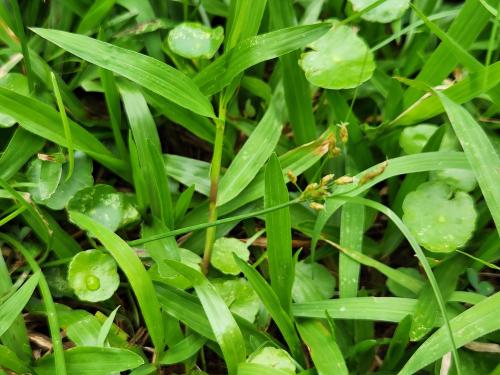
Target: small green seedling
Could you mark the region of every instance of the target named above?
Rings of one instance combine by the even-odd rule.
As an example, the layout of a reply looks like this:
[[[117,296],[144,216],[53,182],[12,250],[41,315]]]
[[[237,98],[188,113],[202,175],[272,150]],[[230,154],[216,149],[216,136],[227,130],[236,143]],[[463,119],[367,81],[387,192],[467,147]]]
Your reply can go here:
[[[417,189],[406,196],[403,205],[403,220],[421,245],[432,252],[451,252],[465,245],[473,233],[477,216],[474,206],[474,201],[470,195],[461,191],[454,192],[450,186],[440,181],[432,181],[420,185]]]
[[[103,301],[109,299],[118,288],[120,280],[117,271],[117,265],[114,258],[100,250],[86,250],[75,255],[69,265],[68,272],[68,279],[69,285],[74,291],[77,297],[82,300],[92,302]]]
[[[222,43],[224,38],[224,31],[222,27],[218,26],[213,29],[196,22],[185,22],[178,25],[169,32],[168,39],[168,45],[173,52],[183,57],[190,59],[196,59],[200,58],[209,59],[213,57]]]
[[[302,55],[299,63],[305,73],[307,79],[313,84],[322,88],[335,89],[344,89],[353,88],[368,80],[372,76],[375,66],[373,55],[364,41],[349,26],[341,25],[335,20],[333,27],[322,37],[309,45],[312,51],[307,52]]]

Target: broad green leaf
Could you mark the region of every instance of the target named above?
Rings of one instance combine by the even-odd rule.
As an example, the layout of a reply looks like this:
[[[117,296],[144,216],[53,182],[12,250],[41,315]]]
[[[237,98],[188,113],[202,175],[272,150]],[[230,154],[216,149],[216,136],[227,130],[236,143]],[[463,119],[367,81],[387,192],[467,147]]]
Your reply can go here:
[[[258,364],[275,369],[280,370],[288,374],[292,375],[296,373],[296,367],[293,360],[289,354],[282,349],[271,347],[264,347],[251,355],[248,360],[248,363]]]
[[[5,113],[12,117],[26,130],[41,137],[51,141],[64,147],[68,146],[61,121],[59,113],[49,106],[42,102],[33,98],[21,95],[15,92],[0,87],[0,106]],[[74,148],[84,152],[105,166],[126,179],[128,178],[128,168],[126,162],[117,158],[91,133],[82,127],[71,121],[69,121]]]
[[[35,185],[29,189],[29,191],[34,200],[38,203],[50,198],[54,194],[61,179],[62,173],[62,166],[60,163],[53,161],[46,161],[38,159],[34,159],[27,171],[27,175],[28,181]]]
[[[185,58],[192,59],[202,58],[207,59],[211,59],[215,54],[221,45],[224,38],[224,32],[222,26],[211,28],[196,22],[183,22],[172,29],[168,35],[168,45],[173,52]]]
[[[301,344],[291,318],[287,311],[282,306],[278,297],[271,287],[266,282],[262,276],[251,266],[239,259],[235,258],[237,263],[250,283],[278,327],[286,342],[295,360],[300,363],[304,363],[304,355],[301,349]]]
[[[497,185],[500,177],[500,157],[494,148],[483,129],[465,109],[457,104],[441,93],[436,92],[442,103],[450,120],[453,129],[461,145],[475,175],[489,209],[497,228],[500,234],[500,190]]]
[[[13,371],[16,373],[30,373],[32,372],[31,368],[27,365],[25,361],[21,360],[16,354],[16,353],[6,346],[0,344],[0,368]]]
[[[112,232],[103,225],[93,220],[84,214],[78,212],[70,211],[70,220],[83,229],[87,231],[101,242],[105,248],[115,259],[129,281],[130,285],[136,296],[148,330],[156,349],[162,352],[164,343],[164,331],[162,318],[159,304],[154,289],[153,284],[136,253],[117,235]]]
[[[434,133],[438,128],[436,125],[428,124],[419,124],[419,125],[404,128],[400,135],[399,140],[399,144],[403,150],[407,154],[416,154],[420,153]]]
[[[198,297],[202,305],[216,339],[222,350],[229,374],[236,374],[238,364],[244,361],[246,356],[245,351],[245,346],[242,334],[238,326],[225,303],[211,283],[199,272],[181,263],[173,261],[166,261],[167,265],[173,268],[187,278],[192,281]]]
[[[66,333],[68,337],[75,345],[80,347],[97,346],[102,346],[98,344],[98,338],[101,327],[99,321],[94,315],[88,314],[80,319],[67,325],[65,328]]]
[[[228,169],[220,180],[217,200],[217,204],[220,206],[230,201],[238,196],[250,183],[254,178],[270,156],[278,143],[282,130],[284,118],[284,100],[281,88],[277,88],[269,107],[259,123],[243,146],[236,155]]]
[[[291,222],[289,208],[287,207],[267,214],[266,215],[267,248],[271,286],[278,297],[283,309],[288,312],[291,304],[292,289],[294,280],[291,229]],[[289,202],[288,191],[285,183],[283,180],[283,173],[277,155],[273,154],[269,160],[265,170],[265,186],[264,205],[266,208],[275,206]]]
[[[232,279],[228,280],[216,279],[212,281],[213,284],[219,294],[224,300],[228,306],[231,312],[240,316],[250,322],[254,322],[256,316],[260,308],[260,302],[259,298],[253,289],[245,279],[240,278],[238,279]]]
[[[9,73],[4,76],[0,78],[0,86],[27,96],[29,95],[29,91],[28,82],[26,76],[18,73]],[[16,122],[16,120],[10,116],[3,114],[0,110],[0,128],[5,128],[13,126]]]
[[[410,0],[387,0],[373,9],[366,12],[361,15],[361,18],[368,21],[384,23],[388,23],[398,19],[402,17],[402,16],[409,7]],[[377,0],[349,0],[353,8],[353,10],[358,12],[369,6],[373,4]]]
[[[240,73],[254,65],[280,56],[302,47],[312,42],[325,33],[331,25],[320,23],[315,25],[297,26],[279,30],[249,38],[242,41],[229,51],[216,60],[196,76],[194,80],[204,94],[211,95],[220,91],[231,83]]]
[[[331,89],[344,89],[353,88],[370,79],[375,68],[373,55],[363,40],[349,27],[336,22],[330,30],[322,37],[308,45],[312,51],[307,52],[302,55],[299,63],[305,73],[307,79],[313,84],[320,87]]]
[[[334,293],[336,281],[332,274],[323,266],[317,263],[307,263],[302,261],[295,264],[295,278],[292,290],[292,298],[297,303],[309,302],[330,299]]]
[[[241,272],[240,269],[234,260],[233,255],[234,254],[245,261],[248,261],[250,253],[246,245],[242,242],[235,238],[227,238],[223,237],[216,240],[213,247],[211,261],[212,266],[226,274],[233,275],[237,275]]]
[[[65,357],[68,374],[75,375],[107,375],[113,372],[120,372],[136,368],[144,363],[144,359],[137,354],[127,349],[113,348],[89,347],[77,347],[65,351]],[[38,375],[50,375],[54,374],[54,360],[53,355],[47,355],[35,363],[35,369]]]
[[[77,151],[74,155],[75,164],[73,172],[70,178],[66,179],[69,167],[66,162],[62,167],[62,173],[60,182],[55,191],[51,196],[51,197],[41,202],[43,204],[54,210],[60,210],[64,208],[72,197],[79,191],[93,185],[93,179],[92,172],[93,168],[92,161],[84,153]]]
[[[82,189],[75,194],[69,201],[67,207],[68,211],[77,212],[84,214],[112,231],[116,231],[121,223],[124,207],[123,196],[116,191],[112,186],[101,184]]]
[[[243,363],[239,365],[237,375],[252,375],[256,374],[263,375],[290,375],[290,372],[285,371],[260,364],[252,363]]]
[[[159,363],[164,365],[175,364],[182,362],[187,360],[198,352],[204,345],[207,341],[206,338],[195,333],[193,333],[186,337],[174,346],[169,348],[163,355],[159,360]]]
[[[409,288],[407,286],[407,282],[399,282],[394,279],[396,278],[387,278],[386,285],[388,289],[394,296],[404,298],[414,298],[418,295],[417,291],[418,291],[415,287]],[[422,276],[417,269],[408,267],[400,267],[395,270],[405,274],[416,280],[421,280],[423,285],[424,280]]]
[[[430,180],[436,180],[444,182],[456,190],[461,190],[465,192],[470,192],[474,190],[477,186],[477,181],[474,172],[470,170],[458,169],[443,169],[445,170],[434,171],[430,173]]]
[[[236,0],[231,2],[230,7],[230,11],[227,18],[227,28],[228,34],[225,43],[225,49],[229,50],[238,45],[238,43],[250,37],[255,36],[258,32],[264,12],[266,8],[266,0],[257,0],[250,2],[243,0]],[[246,22],[240,22],[243,18]]]
[[[33,293],[40,279],[40,273],[34,273],[29,280],[5,301],[0,306],[0,336],[4,334],[7,330],[14,322],[22,311]]]
[[[69,285],[74,291],[78,298],[84,301],[95,302],[103,301],[109,299],[114,293],[118,289],[120,280],[117,271],[117,265],[113,258],[109,255],[99,250],[88,250],[79,253],[73,257],[68,267],[68,279]]]
[[[417,190],[407,195],[403,203],[403,220],[421,245],[432,252],[451,252],[465,245],[474,232],[477,215],[474,206],[474,202],[471,196],[464,192],[458,191],[454,192],[445,182],[433,181],[420,185]]]
[[[318,320],[309,319],[299,321],[297,325],[300,334],[304,342],[307,346],[317,371],[319,375],[325,375],[333,373],[340,375],[348,375],[349,373],[341,351],[334,336],[324,323]]]
[[[457,349],[458,348],[500,328],[500,321],[497,317],[497,313],[500,306],[500,292],[473,306],[450,321],[451,326],[456,342]],[[410,358],[398,375],[409,375],[414,373],[442,357],[449,351],[447,343],[448,337],[445,327],[441,327],[420,346]]]
[[[214,117],[212,106],[208,100],[193,83],[189,78],[179,71],[151,57],[84,36],[63,31],[37,28],[31,28],[35,33],[73,54],[89,62],[119,74],[183,107],[203,116]]]

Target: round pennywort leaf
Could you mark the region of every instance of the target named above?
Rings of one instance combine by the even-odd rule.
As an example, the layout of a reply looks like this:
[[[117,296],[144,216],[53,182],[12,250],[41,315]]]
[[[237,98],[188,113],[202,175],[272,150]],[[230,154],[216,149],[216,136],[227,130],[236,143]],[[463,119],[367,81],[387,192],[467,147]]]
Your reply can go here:
[[[227,238],[223,237],[216,240],[213,247],[211,262],[212,265],[223,273],[231,275],[237,275],[241,272],[233,257],[233,253],[244,261],[248,261],[249,257],[249,251],[244,243],[235,238]]]
[[[302,54],[299,64],[304,71],[307,79],[313,84],[322,88],[335,89],[344,89],[353,88],[370,79],[373,73],[375,66],[373,55],[363,40],[354,32],[352,28],[336,22],[332,28],[323,36],[309,45],[311,51]]]
[[[75,255],[69,265],[68,272],[68,281],[69,285],[74,291],[78,298],[85,301],[96,302],[109,299],[118,288],[120,282],[115,260],[109,255],[99,250],[86,250]]]
[[[212,283],[219,293],[230,309],[230,311],[238,315],[251,322],[254,321],[260,307],[260,299],[249,283],[245,279],[239,278],[241,279],[229,280],[213,280]]]
[[[250,363],[260,364],[272,368],[276,369],[291,375],[296,373],[296,367],[292,358],[288,353],[282,349],[271,347],[264,347],[253,354],[248,360],[249,364]]]
[[[295,277],[292,289],[292,297],[295,302],[299,303],[316,301],[328,299],[332,297],[335,289],[336,281],[332,274],[323,266],[317,263],[312,263],[298,262],[295,267]]]
[[[365,13],[361,17],[362,19],[373,22],[388,23],[400,18],[409,7],[410,0],[387,0],[375,8]],[[378,0],[350,0],[354,11],[360,11],[371,5]]]
[[[169,32],[168,39],[168,45],[173,52],[183,57],[191,59],[200,58],[209,59],[213,57],[223,42],[224,36],[223,28],[219,26],[213,29],[196,22],[185,22],[178,25]]]
[[[422,124],[410,127],[407,127],[402,131],[399,139],[399,143],[401,147],[406,154],[413,154],[420,153],[428,141],[434,133],[438,128],[438,126],[429,124]]]
[[[474,231],[477,214],[474,207],[474,201],[470,195],[461,191],[455,191],[447,184],[440,181],[432,181],[420,185],[417,190],[408,194],[403,203],[403,220],[416,238],[420,245],[433,252],[451,252],[466,244]]]

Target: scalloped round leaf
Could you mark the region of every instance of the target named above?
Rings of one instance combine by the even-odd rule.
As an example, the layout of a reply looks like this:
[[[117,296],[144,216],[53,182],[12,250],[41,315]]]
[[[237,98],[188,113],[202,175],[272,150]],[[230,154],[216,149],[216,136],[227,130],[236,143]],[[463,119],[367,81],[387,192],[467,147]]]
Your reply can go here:
[[[361,17],[362,19],[373,22],[388,23],[393,21],[402,17],[406,10],[409,8],[410,0],[387,0],[375,8],[365,13]],[[354,11],[358,12],[364,9],[377,1],[378,0],[349,0],[352,6]]]
[[[401,133],[399,139],[399,143],[401,147],[406,154],[413,154],[420,153],[428,141],[434,133],[438,128],[438,126],[430,124],[420,124],[418,125],[409,127],[405,127]]]
[[[249,283],[245,279],[241,278],[239,279],[229,280],[217,279],[212,281],[212,283],[226,303],[230,310],[232,312],[251,322],[254,321],[260,307],[260,299]]]
[[[68,268],[68,283],[78,298],[84,301],[95,302],[103,301],[109,299],[114,293],[118,289],[120,280],[117,270],[117,265],[112,256],[99,250],[88,250],[76,254],[71,261]]]
[[[66,179],[69,169],[69,163],[65,163],[62,167],[62,174],[60,182],[55,191],[50,198],[44,201],[43,204],[54,210],[60,210],[64,208],[72,197],[79,191],[85,188],[92,186],[94,181],[92,174],[93,167],[92,160],[84,153],[80,151],[76,151],[74,154],[74,169],[71,176],[67,181]]]
[[[248,261],[250,255],[249,251],[244,243],[235,238],[230,238],[222,237],[215,241],[212,252],[211,261],[212,266],[225,274],[234,275],[238,275],[241,271],[233,257],[233,253],[245,262]]]
[[[119,225],[119,228],[130,226],[139,222],[141,218],[140,213],[137,208],[137,204],[135,195],[131,193],[119,193],[123,195],[123,212],[121,221]]]
[[[59,163],[51,161],[46,161],[38,159],[34,159],[27,170],[26,176],[29,182],[33,184],[28,190],[33,200],[38,203],[42,202],[52,196],[56,190],[62,175],[62,165]]]
[[[92,187],[85,188],[77,192],[69,201],[67,207],[68,211],[77,211],[90,217],[94,220],[102,224],[112,231],[114,231],[118,229],[122,221],[124,208],[123,195],[119,193],[110,185],[99,184]]]
[[[298,262],[295,266],[295,277],[292,289],[292,297],[294,301],[298,303],[318,301],[332,298],[335,289],[336,281],[332,274],[323,265],[316,263],[312,263]]]
[[[224,36],[224,29],[220,26],[211,28],[196,22],[185,22],[176,26],[169,32],[167,41],[170,49],[175,53],[185,58],[191,59],[200,58],[209,59],[213,57],[223,42]]]
[[[473,233],[477,216],[473,199],[469,194],[461,191],[453,192],[452,186],[440,181],[431,181],[420,185],[416,190],[407,195],[403,203],[403,220],[420,244],[427,249],[434,252],[451,252],[465,245]]]
[[[332,89],[344,89],[353,88],[370,79],[373,73],[375,66],[373,55],[366,44],[355,32],[352,28],[336,22],[330,30],[320,38],[308,46],[312,50],[302,54],[299,63],[304,72],[306,77],[312,84],[323,88]]]
[[[279,370],[291,375],[296,373],[296,367],[293,359],[287,351],[273,347],[265,347],[258,350],[251,355],[247,362],[252,363],[264,365],[264,366]]]
[[[387,279],[386,285],[389,290],[394,296],[404,298],[417,298],[416,294],[402,285],[398,283],[391,279]],[[421,273],[417,269],[409,267],[401,267],[396,269],[408,275],[420,280],[425,281],[425,279]]]
[[[474,172],[470,170],[458,169],[444,169],[446,170],[431,171],[430,174],[431,180],[440,180],[446,183],[452,187],[457,190],[461,190],[466,192],[470,192],[476,188],[477,182]]]

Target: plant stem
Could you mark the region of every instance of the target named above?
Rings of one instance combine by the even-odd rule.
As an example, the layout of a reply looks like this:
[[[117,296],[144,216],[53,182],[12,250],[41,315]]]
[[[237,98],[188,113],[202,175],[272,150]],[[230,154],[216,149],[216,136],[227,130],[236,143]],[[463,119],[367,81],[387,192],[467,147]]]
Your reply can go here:
[[[138,246],[150,242],[169,237],[180,235],[199,230],[205,229],[232,222],[239,221],[253,217],[258,216],[284,208],[300,202],[302,201],[298,198],[282,204],[257,211],[213,221],[214,222],[203,223],[170,231],[128,242],[129,246]]]
[[[220,174],[223,144],[226,112],[226,107],[222,94],[219,109],[219,116],[216,120],[216,131],[213,156],[212,158],[210,172],[210,183],[209,208],[208,223],[214,223],[217,219],[217,200],[218,186]],[[211,257],[212,250],[216,235],[216,226],[212,226],[207,229],[205,245],[202,265],[202,269],[205,274],[207,273]]]

